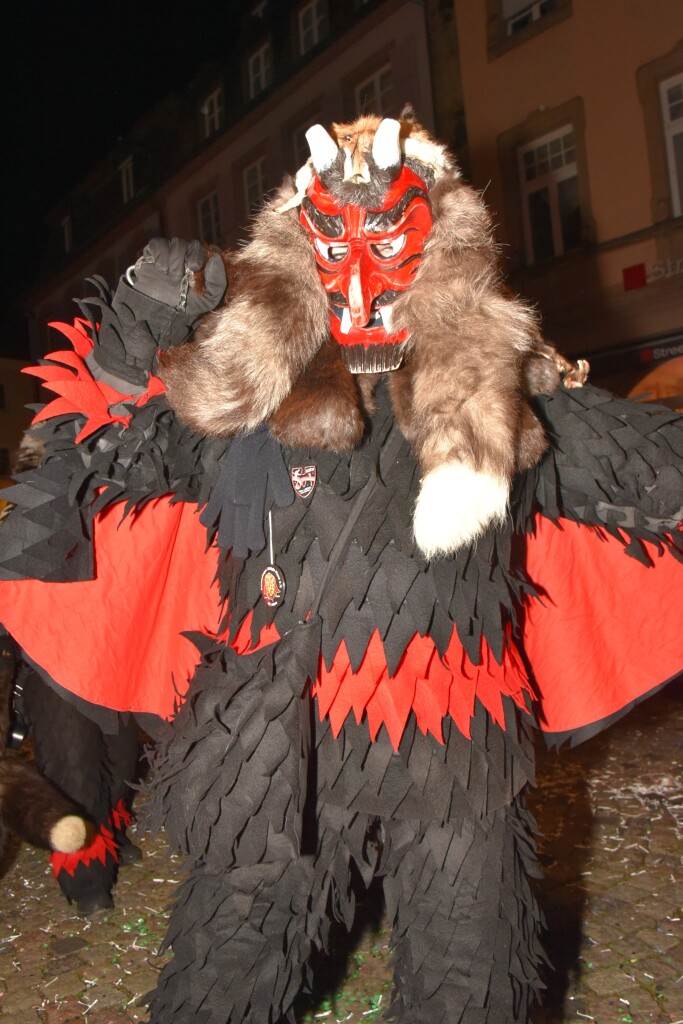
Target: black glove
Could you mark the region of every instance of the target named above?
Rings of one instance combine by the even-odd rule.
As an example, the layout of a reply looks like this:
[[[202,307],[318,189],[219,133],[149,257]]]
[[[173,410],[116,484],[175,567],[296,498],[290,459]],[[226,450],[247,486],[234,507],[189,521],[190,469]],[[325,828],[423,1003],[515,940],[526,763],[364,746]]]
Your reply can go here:
[[[258,552],[265,546],[264,522],[267,508],[273,506],[288,507],[294,499],[294,492],[280,446],[271,436],[266,426],[262,425],[250,434],[235,437],[222,461],[210,499],[200,516],[200,523],[210,529],[218,525],[218,544],[222,550],[231,550],[236,558],[246,558],[250,550]]]
[[[215,308],[223,296],[227,283],[223,260],[218,253],[208,254],[206,246],[197,240],[188,242],[177,238],[170,239],[155,238],[147,244],[142,255],[126,275],[128,281],[136,290],[180,313],[190,328],[199,316]],[[197,291],[197,285],[201,283],[194,276],[203,269],[203,287]]]
[[[93,279],[100,291],[100,298],[85,300],[84,306],[94,305],[100,308],[95,346],[87,361],[95,377],[110,383],[119,390],[132,392],[144,389],[158,349],[167,349],[184,341],[199,317],[217,306],[226,290],[226,276],[222,258],[217,252],[207,257],[207,248],[199,241],[169,240],[159,238],[151,241],[145,248],[141,257],[121,280],[111,303],[107,302],[106,287],[100,279]]]

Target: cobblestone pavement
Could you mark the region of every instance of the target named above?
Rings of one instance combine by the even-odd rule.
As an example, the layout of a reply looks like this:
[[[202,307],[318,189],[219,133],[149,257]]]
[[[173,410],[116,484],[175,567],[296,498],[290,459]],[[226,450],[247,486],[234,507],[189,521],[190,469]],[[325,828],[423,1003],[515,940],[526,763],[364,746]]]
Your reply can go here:
[[[549,981],[545,1010],[547,1024],[587,1021],[608,1024],[683,1024],[683,686],[670,687],[600,736],[578,748],[551,755],[540,750],[539,786],[532,800],[543,836],[538,847],[547,874],[540,890],[550,929],[547,943],[556,969]],[[174,887],[182,872],[181,861],[168,853],[164,840],[138,830],[134,837],[144,850],[143,862],[123,869],[115,895],[117,908],[86,921],[75,916],[51,878],[45,852],[26,845],[11,848],[2,867],[2,912],[0,916],[0,1021],[15,1024],[109,1024],[145,1021],[141,997],[152,988],[165,955],[158,952]],[[372,891],[363,905],[357,929],[350,941],[339,939],[329,972],[322,975],[320,994],[298,1007],[298,1019],[306,1024],[379,1019],[389,999],[391,961],[387,929],[379,901]]]

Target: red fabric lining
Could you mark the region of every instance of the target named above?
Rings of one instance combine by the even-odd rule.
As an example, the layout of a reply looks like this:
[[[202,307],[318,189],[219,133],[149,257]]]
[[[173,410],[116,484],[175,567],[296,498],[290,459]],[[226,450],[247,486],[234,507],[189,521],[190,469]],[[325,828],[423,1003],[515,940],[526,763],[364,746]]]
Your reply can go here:
[[[540,725],[545,732],[566,732],[603,720],[683,670],[683,565],[667,552],[660,553],[654,545],[643,543],[653,563],[649,568],[624,553],[621,543],[602,530],[585,528],[563,519],[558,525],[538,516],[535,536],[527,544],[527,572],[546,594],[543,601],[528,601],[523,647],[538,690]]]
[[[164,497],[123,518],[120,505],[95,518],[96,579],[77,583],[53,584],[31,580],[0,582],[1,621],[30,657],[62,687],[85,699],[117,710],[147,712],[171,719],[194,671],[198,651],[182,632],[200,632],[215,637],[221,612],[216,581],[217,549],[206,549],[206,536],[195,507]],[[680,671],[683,666],[681,564],[647,544],[653,567],[649,569],[624,553],[622,545],[606,533],[563,521],[558,527],[539,516],[535,536],[527,540],[527,572],[546,598],[527,602],[523,646],[538,692],[540,726],[550,733],[574,730],[608,717]],[[504,725],[502,693],[524,706],[529,685],[522,662],[509,637],[501,665],[483,642],[479,666],[471,665],[454,631],[443,662],[428,637],[414,636],[393,678],[389,678],[380,636],[374,632],[359,671],[353,674],[343,642],[329,672],[322,662],[316,689],[321,717],[328,714],[336,735],[349,713],[359,721],[366,715],[372,738],[384,724],[396,748],[412,708],[422,731],[442,740],[442,719],[448,713],[466,736],[477,697],[497,722]],[[84,320],[73,324],[52,324],[69,338],[74,350],[50,354],[48,365],[26,369],[59,395],[35,417],[40,420],[68,412],[80,412],[87,418],[79,439],[108,422],[128,422],[108,409],[123,396],[93,379],[84,360],[93,345]],[[250,615],[234,641],[238,654],[250,650]],[[139,405],[164,388],[152,377],[149,390],[136,401]],[[277,639],[275,627],[263,632],[259,646]]]
[[[4,623],[33,660],[44,668],[60,685],[87,700],[120,710],[150,712],[171,719],[198,660],[195,646],[180,634],[187,629],[215,636],[220,617],[215,548],[206,549],[206,535],[193,506],[157,499],[123,520],[119,506],[96,519],[97,580],[59,585],[28,581],[0,583]],[[566,522],[558,526],[539,518],[535,537],[528,542],[527,570],[547,595],[543,602],[528,601],[523,648],[537,688],[541,727],[548,732],[575,730],[608,717],[680,671],[683,664],[682,566],[671,556],[648,546],[654,565],[649,569],[625,554],[621,543],[604,533]],[[396,748],[412,708],[422,731],[442,740],[442,719],[448,713],[466,736],[477,697],[496,721],[503,725],[502,693],[524,706],[529,685],[517,650],[509,642],[501,665],[483,643],[479,667],[469,663],[455,632],[442,663],[430,638],[414,636],[394,676],[390,680],[379,635],[374,633],[359,671],[353,674],[344,643],[329,671],[321,664],[316,690],[321,716],[329,715],[335,735],[350,713],[359,722],[365,714],[373,738],[384,723]],[[248,616],[234,641],[239,654],[251,649]],[[278,638],[273,626],[260,637],[259,647]]]
[[[329,672],[322,661],[315,690],[321,718],[329,715],[333,731],[336,736],[351,712],[359,723],[366,712],[371,736],[374,740],[382,724],[386,727],[393,745],[397,750],[411,709],[415,712],[418,724],[423,733],[430,732],[442,743],[442,721],[447,713],[452,717],[463,734],[469,736],[475,698],[479,699],[495,721],[505,726],[501,694],[510,695],[521,707],[526,706],[525,696],[528,686],[520,659],[512,646],[506,647],[501,665],[497,663],[487,645],[482,643],[481,665],[475,666],[468,659],[454,630],[443,661],[439,657],[432,639],[416,634],[409,644],[394,676],[389,677],[380,636],[375,630],[358,673],[352,673],[345,645],[341,645]]]
[[[120,711],[148,712],[171,718],[198,661],[195,645],[180,633],[187,631],[216,635],[221,613],[216,575],[217,548],[206,549],[206,532],[194,506],[160,497],[124,518],[122,506],[113,506],[94,520],[96,563],[96,579],[73,583],[48,583],[32,580],[0,582],[1,621],[31,659],[59,685],[86,700]]]

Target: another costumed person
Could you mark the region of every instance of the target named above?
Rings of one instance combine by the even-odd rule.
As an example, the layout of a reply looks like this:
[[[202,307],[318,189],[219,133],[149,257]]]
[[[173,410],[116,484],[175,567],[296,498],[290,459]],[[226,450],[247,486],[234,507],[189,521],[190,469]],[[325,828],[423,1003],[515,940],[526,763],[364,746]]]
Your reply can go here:
[[[0,637],[0,860],[4,859],[11,837],[48,849],[59,855],[73,854],[89,844],[95,831],[94,824],[83,811],[52,785],[23,754],[16,752],[24,735],[12,713],[12,693],[17,665],[16,645],[5,632]]]
[[[130,839],[126,828],[133,822],[132,801],[142,747],[141,732],[132,715],[100,708],[95,718],[82,712],[81,702],[49,686],[34,667],[27,662],[10,636],[1,630],[2,654],[0,663],[3,686],[2,702],[7,724],[2,740],[17,749],[29,733],[33,763],[6,749],[0,761],[0,820],[9,832],[51,850],[50,861],[55,878],[68,902],[74,904],[78,914],[85,917],[114,905],[112,893],[121,866],[133,864],[141,858],[141,850]],[[38,467],[45,454],[39,426],[24,433],[12,464],[14,476]],[[70,822],[74,815],[76,823],[83,822],[73,838],[62,839],[63,820]],[[6,519],[12,506],[5,506],[0,519]],[[63,819],[70,807],[71,818]]]
[[[176,240],[151,242],[110,301],[103,284],[69,334],[76,351],[53,353],[36,372],[60,396],[38,414],[48,432],[46,460],[17,483],[0,591],[4,624],[56,692],[69,689],[95,717],[99,706],[137,713],[157,742],[149,785],[149,818],[188,859],[165,939],[173,953],[148,1000],[153,1024],[292,1021],[294,998],[310,985],[311,953],[327,948],[332,917],[350,926],[354,916],[353,873],[383,880],[394,953],[395,993],[389,1016],[401,1022],[525,1023],[543,985],[540,917],[530,880],[538,873],[524,791],[534,774],[532,728],[539,725],[554,744],[592,735],[683,668],[681,617],[683,420],[670,410],[627,402],[583,383],[587,367],[568,363],[541,339],[534,313],[503,287],[489,218],[479,195],[462,182],[452,157],[411,119],[362,118],[354,124],[310,128],[311,159],[254,219],[251,241],[235,255]]]

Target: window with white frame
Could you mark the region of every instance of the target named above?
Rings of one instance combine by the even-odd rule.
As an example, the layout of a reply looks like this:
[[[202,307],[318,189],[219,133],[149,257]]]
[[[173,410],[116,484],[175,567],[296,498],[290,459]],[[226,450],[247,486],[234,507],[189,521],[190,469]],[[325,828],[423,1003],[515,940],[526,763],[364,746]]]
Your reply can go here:
[[[299,41],[299,51],[302,56],[315,47],[325,35],[327,31],[327,16],[325,0],[311,0],[298,11]]]
[[[528,262],[532,263],[555,256],[579,247],[581,243],[581,220],[574,131],[570,124],[519,148],[518,154],[523,206],[526,253]]]
[[[197,213],[200,238],[208,243],[219,244],[221,232],[218,194],[214,191],[201,198],[197,204]]]
[[[249,98],[253,99],[265,90],[269,85],[272,79],[272,58],[271,45],[268,41],[248,59],[248,80]]]
[[[660,89],[668,170],[672,201],[672,214],[680,217],[683,213],[683,72],[661,82]]]
[[[503,13],[506,23],[508,36],[513,35],[533,22],[538,20],[551,11],[556,7],[556,0],[535,0],[531,3],[527,0],[502,0]]]
[[[380,115],[387,114],[392,95],[392,70],[390,65],[386,65],[370,77],[359,84],[355,89],[356,109],[358,114],[374,113]]]
[[[61,223],[64,252],[69,255],[73,249],[73,223],[71,214],[67,214],[62,220]]]
[[[134,195],[133,168],[133,157],[129,156],[119,164],[118,170],[119,170],[123,202],[128,203],[133,199]]]
[[[246,207],[250,214],[254,213],[262,206],[266,187],[265,170],[265,157],[261,157],[245,167],[243,174],[245,203]]]
[[[208,139],[221,128],[223,120],[223,92],[222,88],[218,88],[206,97],[201,107],[201,112],[203,116],[203,126],[204,138]]]

